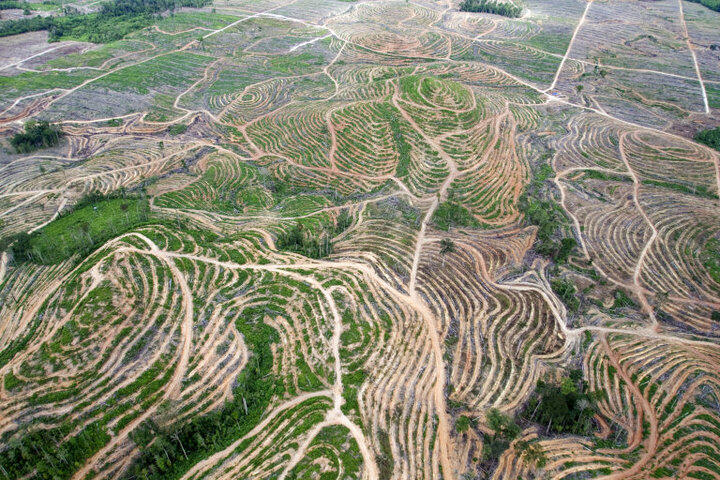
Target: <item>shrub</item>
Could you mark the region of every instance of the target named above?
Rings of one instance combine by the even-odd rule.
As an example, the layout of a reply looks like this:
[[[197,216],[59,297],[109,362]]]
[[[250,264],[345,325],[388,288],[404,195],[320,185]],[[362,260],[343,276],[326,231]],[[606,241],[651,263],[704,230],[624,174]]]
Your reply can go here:
[[[488,411],[487,416],[488,425],[493,432],[493,435],[483,434],[484,443],[482,455],[484,463],[494,464],[502,454],[509,446],[510,442],[516,438],[520,433],[521,429],[512,418],[500,412],[499,410],[493,408]]]

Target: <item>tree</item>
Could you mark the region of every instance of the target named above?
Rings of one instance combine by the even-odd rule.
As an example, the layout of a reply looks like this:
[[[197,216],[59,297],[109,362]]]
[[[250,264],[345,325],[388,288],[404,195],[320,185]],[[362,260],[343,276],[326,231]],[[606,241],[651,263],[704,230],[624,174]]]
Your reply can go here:
[[[544,467],[547,461],[544,450],[542,448],[537,442],[531,442],[523,440],[519,440],[515,445],[516,450],[519,452],[521,457],[525,459],[529,463],[533,464],[537,467],[540,468]]]
[[[456,251],[454,242],[450,239],[445,238],[440,241],[440,253],[443,259],[443,268],[444,266],[447,253],[452,253]]]

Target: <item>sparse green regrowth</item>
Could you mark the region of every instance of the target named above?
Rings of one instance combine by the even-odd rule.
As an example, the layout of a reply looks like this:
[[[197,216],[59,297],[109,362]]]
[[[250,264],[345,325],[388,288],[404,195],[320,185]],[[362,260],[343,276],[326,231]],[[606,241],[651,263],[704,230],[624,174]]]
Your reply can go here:
[[[57,145],[64,134],[58,126],[53,125],[46,121],[28,121],[24,126],[24,132],[18,133],[11,137],[10,142],[17,153],[26,153],[45,148],[49,148]]]
[[[125,198],[114,198],[93,194],[84,198],[75,207],[32,234],[21,234],[14,237],[15,242],[11,248],[15,259],[21,261],[30,261],[43,264],[55,264],[76,255],[85,255],[106,241],[146,222],[151,218],[148,199],[131,197]]]
[[[616,289],[614,293],[614,298],[613,309],[627,308],[628,307],[633,308],[637,308],[637,304],[622,290]]]
[[[248,346],[251,356],[244,369],[235,380],[232,400],[219,409],[207,414],[195,416],[181,425],[174,424],[166,428],[158,426],[153,420],[145,422],[131,433],[131,438],[140,450],[139,456],[128,469],[124,477],[128,479],[139,478],[150,480],[173,480],[179,478],[196,462],[226,447],[252,429],[260,420],[272,397],[280,387],[278,379],[272,374],[273,356],[270,344],[278,342],[278,333],[263,322],[263,312],[249,308],[242,312],[235,323]]]
[[[720,284],[720,240],[713,238],[709,238],[703,247],[700,258],[704,267],[710,276],[716,283]]]
[[[457,432],[461,433],[466,431],[469,430],[470,426],[470,419],[466,416],[463,415],[459,417],[455,423],[455,428]]]
[[[536,441],[532,441],[518,440],[515,445],[515,449],[519,452],[521,457],[525,459],[529,463],[533,465],[537,468],[543,468],[547,462],[547,458],[541,445]]]
[[[379,472],[379,479],[384,480],[391,479],[394,467],[394,461],[388,433],[384,430],[378,430],[378,438],[380,451],[380,455],[377,457],[377,461]]]
[[[409,172],[411,165],[411,160],[410,153],[412,148],[410,144],[406,139],[401,126],[400,113],[394,108],[387,107],[381,111],[384,119],[388,122],[393,140],[394,140],[396,149],[398,153],[398,161],[395,173],[398,178],[405,177]]]
[[[468,12],[478,12],[495,14],[513,18],[519,18],[522,14],[522,8],[509,2],[500,2],[492,0],[464,0],[460,4],[460,10]]]

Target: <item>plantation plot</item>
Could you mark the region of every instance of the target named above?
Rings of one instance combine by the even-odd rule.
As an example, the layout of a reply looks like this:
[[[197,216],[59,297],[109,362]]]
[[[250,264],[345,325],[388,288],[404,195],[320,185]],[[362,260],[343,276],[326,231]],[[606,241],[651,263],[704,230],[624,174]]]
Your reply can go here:
[[[23,40],[10,36],[0,41],[0,118],[0,478],[50,480],[120,479],[433,480],[548,478],[720,478],[718,435],[720,296],[720,153],[692,139],[696,129],[712,131],[720,95],[716,12],[689,1],[535,0],[483,7],[497,13],[461,12],[457,1],[220,0],[204,6],[142,17],[142,27],[107,45],[57,43],[58,49],[25,59],[1,50]],[[33,120],[60,142],[32,139]],[[89,17],[73,16],[82,28]]]

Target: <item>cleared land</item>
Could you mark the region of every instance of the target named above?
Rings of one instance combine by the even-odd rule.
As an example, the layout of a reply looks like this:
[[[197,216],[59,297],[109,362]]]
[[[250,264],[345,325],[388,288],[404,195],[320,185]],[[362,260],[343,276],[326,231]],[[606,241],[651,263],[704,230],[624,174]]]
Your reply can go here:
[[[720,478],[720,152],[712,148],[715,129],[720,107],[720,14],[700,4],[680,1],[529,0],[491,11],[523,10],[519,17],[460,11],[458,1],[224,0],[151,18],[120,40],[100,45],[70,41],[50,43],[37,31],[0,40],[0,479],[437,479]],[[10,146],[28,120],[51,121],[65,133],[58,141],[21,155]],[[78,2],[76,8],[93,13],[93,2]]]

